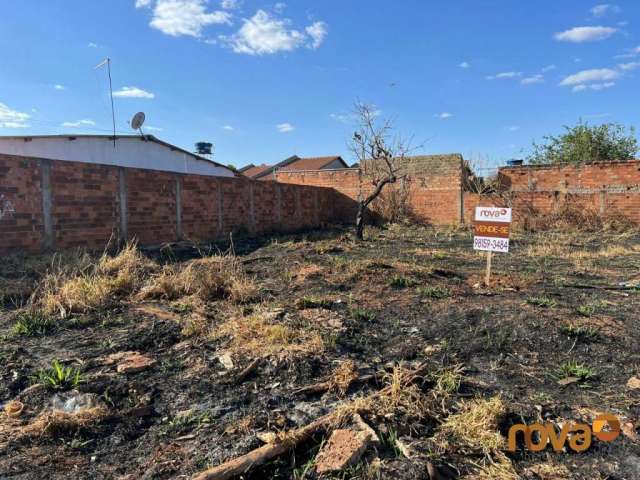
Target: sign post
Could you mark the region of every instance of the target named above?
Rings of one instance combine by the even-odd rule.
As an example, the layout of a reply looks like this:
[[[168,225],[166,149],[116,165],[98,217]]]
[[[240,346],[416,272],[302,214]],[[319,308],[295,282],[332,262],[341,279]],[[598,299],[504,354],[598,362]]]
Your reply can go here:
[[[493,252],[498,252],[507,253],[509,250],[509,240],[510,226],[512,218],[512,212],[511,208],[490,207],[476,207],[474,223],[474,242],[473,246],[474,250],[487,251],[487,261],[485,277],[485,285],[490,286],[491,266],[492,256]]]

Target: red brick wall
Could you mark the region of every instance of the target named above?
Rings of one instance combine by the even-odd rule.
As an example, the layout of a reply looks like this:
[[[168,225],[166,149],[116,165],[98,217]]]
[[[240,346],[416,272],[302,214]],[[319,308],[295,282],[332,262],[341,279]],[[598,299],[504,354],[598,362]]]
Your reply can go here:
[[[621,216],[635,223],[640,223],[640,160],[627,162],[606,162],[577,166],[533,166],[507,167],[499,169],[510,203],[514,210],[514,221],[521,222],[528,215],[548,214],[565,205],[570,205],[610,216]],[[476,205],[505,204],[497,199],[481,199],[476,195],[465,193],[465,220],[472,221]]]
[[[455,223],[459,221],[460,213],[460,191],[461,185],[460,170],[456,172],[450,172],[445,175],[411,175],[407,178],[405,187],[408,191],[407,200],[408,213],[413,220],[419,223],[439,225]],[[310,185],[333,188],[339,193],[334,201],[340,217],[343,221],[354,221],[356,213],[356,204],[359,194],[366,195],[374,189],[374,185],[357,169],[346,169],[344,170],[292,171],[284,171],[275,173],[277,181],[282,183],[302,185]],[[384,210],[383,204],[392,191],[403,188],[398,184],[386,186],[381,198],[372,204],[372,210],[380,212]]]
[[[52,197],[51,207],[54,244],[62,248],[78,247],[97,247],[105,245],[105,240],[114,235],[114,240],[118,239],[118,184],[117,169],[109,166],[81,163],[76,164],[62,161],[51,161],[51,171],[50,178]]]
[[[20,159],[0,154],[0,209],[4,214],[0,221],[0,252],[8,252],[15,246],[19,246],[26,251],[33,252],[40,250],[43,246],[43,236],[44,228],[42,210],[41,170],[39,161],[24,158]]]
[[[180,232],[184,239],[203,241],[227,238],[230,232],[256,234],[278,231],[293,231],[318,226],[323,222],[339,222],[334,199],[337,194],[332,189],[254,181],[242,177],[230,178],[175,174],[167,172],[1,155],[0,160],[0,212],[0,254],[44,251],[47,246],[43,194],[50,191],[51,246],[56,249],[80,246],[96,249],[104,248],[110,238],[123,240],[121,211],[126,210],[126,226],[128,238],[135,238],[143,245],[154,245],[177,240]],[[121,204],[121,186],[127,191]],[[43,188],[47,179],[50,188]]]
[[[499,170],[506,181],[507,186],[514,192],[527,191],[544,192],[565,191],[573,193],[588,193],[594,190],[598,191],[602,189],[611,190],[619,189],[627,190],[631,187],[640,187],[640,160],[625,162],[606,162],[577,166],[539,166],[505,167]]]
[[[173,173],[149,170],[126,168],[126,177],[128,221],[128,238],[136,238],[142,244],[158,244],[163,242],[172,241],[177,238],[176,185],[177,175]]]
[[[218,237],[221,231],[219,210],[220,190],[218,181],[212,182],[208,177],[202,176],[191,175],[182,177],[181,204],[182,235],[186,240],[201,241]]]

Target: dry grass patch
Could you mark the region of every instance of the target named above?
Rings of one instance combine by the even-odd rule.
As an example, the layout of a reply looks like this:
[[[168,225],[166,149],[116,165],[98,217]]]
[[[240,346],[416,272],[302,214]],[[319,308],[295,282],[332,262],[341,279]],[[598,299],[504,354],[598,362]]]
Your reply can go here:
[[[254,280],[246,274],[240,261],[233,255],[220,255],[193,260],[181,265],[173,265],[165,266],[159,274],[151,278],[140,292],[139,297],[143,299],[158,298],[173,300],[188,296],[195,296],[204,301],[222,299],[228,299],[237,304],[248,302],[257,298],[258,294],[258,288]]]
[[[22,428],[17,437],[29,437],[45,435],[57,436],[75,432],[80,429],[89,427],[97,424],[106,418],[109,412],[105,407],[98,406],[91,408],[82,410],[76,413],[69,413],[57,410],[44,412],[37,416],[34,421]]]
[[[430,403],[428,399],[419,387],[413,383],[407,384],[406,379],[411,372],[402,365],[397,365],[391,373],[385,376],[385,394],[377,398],[375,408],[376,413],[383,416],[388,415],[395,415],[399,413],[404,413],[412,417],[419,418],[424,418],[430,411]]]
[[[281,322],[276,315],[265,312],[256,312],[247,317],[237,316],[218,326],[212,334],[214,339],[228,339],[228,347],[231,351],[256,357],[277,354],[295,355],[313,353],[322,353],[325,349],[325,344],[319,331],[311,327],[306,328],[286,324]]]
[[[506,408],[501,398],[497,396],[488,400],[478,399],[467,401],[460,404],[458,413],[449,416],[440,427],[439,434],[443,436],[444,442],[449,448],[468,450],[487,454],[499,451],[505,446],[505,439],[498,431],[498,425],[506,412]]]
[[[148,273],[156,268],[156,264],[145,257],[139,252],[135,244],[129,244],[114,257],[104,254],[96,262],[87,254],[79,254],[64,264],[61,257],[54,261],[50,272],[44,277],[32,298],[33,305],[48,315],[59,314],[62,318],[72,313],[79,313],[91,311],[106,307],[116,299],[129,294],[136,290]]]
[[[329,381],[331,385],[329,390],[334,391],[341,397],[345,395],[351,384],[358,376],[353,360],[347,360],[340,363],[340,365],[333,371]]]
[[[489,459],[489,464],[485,466],[478,466],[475,472],[462,478],[465,480],[518,480],[521,478],[515,470],[510,460],[502,453],[495,456],[497,457],[494,459]]]
[[[291,277],[294,278],[296,283],[300,284],[304,283],[307,279],[317,279],[322,277],[325,269],[321,266],[316,264],[303,264],[305,265],[298,266],[290,271]]]

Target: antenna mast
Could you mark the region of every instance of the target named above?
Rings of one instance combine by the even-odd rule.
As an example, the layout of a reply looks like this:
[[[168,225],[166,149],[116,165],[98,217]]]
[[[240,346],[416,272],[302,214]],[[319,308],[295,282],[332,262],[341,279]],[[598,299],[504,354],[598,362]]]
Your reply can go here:
[[[110,57],[106,59],[94,68],[97,69],[107,64],[107,70],[109,82],[109,86],[111,105],[112,120],[113,130],[113,140],[114,148],[116,148],[116,132],[115,113],[112,86],[111,67],[110,69],[111,61]]]

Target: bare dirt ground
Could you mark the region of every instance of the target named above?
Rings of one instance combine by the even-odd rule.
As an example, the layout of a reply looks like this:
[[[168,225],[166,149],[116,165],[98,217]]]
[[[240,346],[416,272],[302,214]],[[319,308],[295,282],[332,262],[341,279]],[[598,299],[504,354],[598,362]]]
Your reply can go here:
[[[236,241],[234,256],[193,249],[141,253],[131,248],[116,258],[68,256],[3,259],[0,269],[0,296],[4,305],[0,315],[0,478],[183,479],[276,440],[332,411],[358,412],[378,438],[353,465],[326,478],[357,479],[446,479],[450,478],[523,479],[640,479],[640,439],[635,427],[640,418],[640,379],[640,342],[640,235],[634,233],[516,234],[510,254],[494,256],[494,284],[489,288],[481,286],[485,258],[471,250],[470,232],[396,226],[368,230],[365,242],[355,243],[347,231],[338,230],[269,239],[260,244]],[[550,447],[539,453],[506,451],[506,432],[514,423],[551,422],[558,427],[569,421],[591,422],[598,412],[611,412],[623,420],[623,434],[609,444],[596,440],[586,452],[554,452]],[[325,428],[238,479],[317,479],[316,460],[330,432]],[[417,367],[421,373],[404,384],[400,378]],[[333,424],[351,428],[345,414]]]

